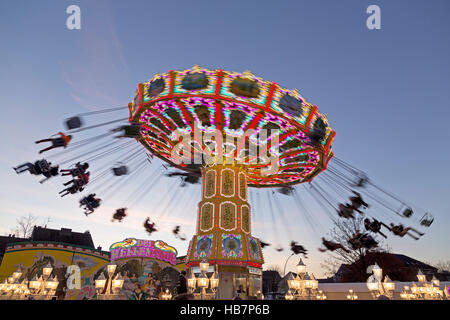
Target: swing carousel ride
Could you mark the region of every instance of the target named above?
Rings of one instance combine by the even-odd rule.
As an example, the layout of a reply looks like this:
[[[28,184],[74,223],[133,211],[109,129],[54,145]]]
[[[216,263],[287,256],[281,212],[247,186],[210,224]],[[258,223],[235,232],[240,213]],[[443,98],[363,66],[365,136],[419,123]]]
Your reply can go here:
[[[233,272],[241,268],[261,268],[264,263],[262,249],[269,244],[252,236],[251,209],[259,206],[258,219],[272,224],[274,249],[278,251],[284,250],[278,238],[277,223],[290,224],[284,217],[282,202],[293,201],[296,213],[315,231],[320,221],[310,211],[301,190],[317,203],[330,220],[353,219],[360,214],[365,216],[366,233],[356,235],[346,243],[337,243],[323,239],[326,250],[342,250],[349,246],[370,249],[376,247],[376,242],[372,236],[380,232],[382,226],[395,235],[402,237],[406,234],[416,239],[423,233],[399,223],[398,219],[411,219],[415,211],[423,211],[416,222],[423,227],[430,227],[434,217],[417,207],[407,204],[398,197],[378,186],[362,171],[333,155],[332,148],[335,132],[330,128],[326,115],[319,112],[317,107],[304,99],[297,90],[290,90],[255,76],[248,71],[241,73],[195,67],[187,70],[157,74],[147,82],[138,85],[134,98],[126,107],[117,107],[79,114],[66,120],[67,136],[50,140],[54,147],[68,146],[65,150],[28,165],[30,173],[50,178],[58,173],[57,165],[52,167],[50,160],[69,168],[60,172],[73,178],[66,185],[63,195],[84,193],[80,202],[87,216],[106,202],[129,190],[128,183],[141,182],[113,215],[113,221],[122,221],[140,200],[161,196],[154,189],[162,178],[175,178],[174,183],[158,204],[161,215],[157,220],[146,219],[143,226],[150,234],[158,231],[160,222],[173,212],[171,208],[175,203],[183,203],[191,188],[183,188],[189,184],[201,184],[201,200],[198,204],[196,233],[190,241],[186,262],[188,267],[194,267],[204,260],[217,267],[219,272]],[[106,115],[129,109],[129,116],[88,126],[83,125],[85,118],[101,114],[103,121]],[[71,137],[90,130],[100,133],[70,144]],[[291,237],[290,249],[295,253],[306,254],[306,250]],[[180,232],[180,225],[171,230],[177,238],[184,240],[188,237]],[[97,171],[91,180],[88,170]],[[155,169],[147,176],[149,166]],[[391,222],[389,226],[380,220]],[[270,217],[264,217],[268,210]]]

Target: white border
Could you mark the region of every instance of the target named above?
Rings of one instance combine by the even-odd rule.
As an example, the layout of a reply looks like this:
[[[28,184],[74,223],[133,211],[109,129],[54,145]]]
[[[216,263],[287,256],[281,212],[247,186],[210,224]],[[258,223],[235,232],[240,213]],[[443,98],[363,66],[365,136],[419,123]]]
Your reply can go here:
[[[247,191],[248,191],[247,186],[247,181],[246,174],[242,172],[239,172],[238,177],[238,188],[239,198],[242,200],[247,201],[248,196]],[[241,195],[241,191],[240,176],[243,175],[244,177],[244,188],[246,188],[245,191],[245,198],[242,198]]]
[[[215,208],[214,203],[208,202],[206,202],[201,206],[200,211],[200,215],[199,228],[201,232],[207,232],[213,229],[214,225],[214,212]],[[211,228],[207,229],[202,229],[202,223],[203,211],[203,207],[205,206],[208,205],[212,206],[212,221]]]
[[[221,230],[228,231],[232,231],[237,229],[237,208],[236,204],[230,201],[225,201],[220,204],[219,217],[219,227]],[[235,211],[234,216],[234,227],[231,229],[226,229],[222,227],[222,206],[227,203],[231,203],[234,207]]]
[[[249,234],[250,234],[251,228],[251,215],[250,206],[246,204],[245,204],[241,206],[241,211],[240,209],[241,217],[240,221],[241,223],[241,229],[244,233]],[[247,207],[248,209],[248,222],[249,230],[247,231],[244,230],[242,226],[243,226],[242,221],[243,221],[242,216],[242,209],[243,207]]]
[[[204,190],[204,198],[207,199],[214,197],[216,195],[217,181],[217,174],[216,170],[212,169],[211,169],[207,171],[206,172],[204,176],[205,177]],[[214,172],[214,181],[213,194],[211,196],[207,197],[206,194],[207,183],[206,179],[208,173],[209,175],[209,172]]]
[[[229,198],[235,196],[236,183],[235,174],[234,170],[233,170],[229,168],[225,168],[221,170],[220,188],[220,190],[221,196]],[[233,189],[232,187],[233,192],[231,195],[227,195],[223,194],[223,172],[226,171],[230,171],[232,172],[233,182]]]

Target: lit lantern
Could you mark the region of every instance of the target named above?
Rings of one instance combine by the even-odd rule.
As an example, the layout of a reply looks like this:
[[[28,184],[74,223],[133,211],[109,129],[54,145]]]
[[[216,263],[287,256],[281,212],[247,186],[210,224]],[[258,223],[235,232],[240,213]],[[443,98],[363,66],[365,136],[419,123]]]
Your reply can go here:
[[[30,288],[35,289],[39,289],[40,285],[40,281],[38,279],[36,275],[32,278],[32,279],[29,284],[30,284]]]
[[[207,288],[208,286],[209,280],[203,271],[200,276],[197,279],[197,283],[198,287],[203,288]]]
[[[191,270],[191,274],[190,276],[187,280],[188,287],[194,289],[196,285],[196,279],[195,275]]]
[[[46,277],[50,276],[51,273],[53,269],[51,265],[50,264],[49,262],[43,269],[43,275]]]
[[[59,283],[56,276],[53,278],[48,281],[47,280],[47,285],[46,285],[48,289],[52,290],[56,290],[56,287],[57,289]]]
[[[308,273],[306,273],[303,279],[305,284],[305,287],[309,289],[312,287],[312,283],[310,277]]]
[[[419,268],[419,270],[417,276],[419,282],[424,282],[426,281],[426,277],[422,272]]]
[[[318,288],[318,279],[317,281],[312,273],[311,275],[311,289],[315,290],[316,289]]]
[[[106,279],[103,273],[101,273],[101,274],[95,281],[95,286],[97,289],[101,289],[104,288],[104,287],[106,283]]]
[[[298,275],[295,277],[295,281],[293,283],[295,291],[296,290],[300,290],[301,288],[301,280],[299,276]]]
[[[297,272],[300,274],[305,274],[306,272],[306,266],[303,262],[301,258],[300,259],[300,260],[296,267],[297,267]]]
[[[113,264],[109,264],[107,267],[107,271],[110,277],[113,275],[116,269],[117,265]]]
[[[212,289],[213,289],[217,288],[219,284],[219,280],[217,276],[216,272],[214,272],[210,279],[210,284]]]
[[[437,286],[438,288],[440,285],[440,281],[433,275],[432,281],[433,285]]]
[[[200,270],[203,272],[207,272],[209,269],[209,264],[207,260],[202,260],[199,264]]]
[[[289,289],[295,289],[295,279],[292,273],[290,273],[288,278],[287,281],[287,282]]]
[[[119,272],[114,279],[113,278],[112,285],[113,289],[121,289],[123,285],[124,281],[121,276]]]

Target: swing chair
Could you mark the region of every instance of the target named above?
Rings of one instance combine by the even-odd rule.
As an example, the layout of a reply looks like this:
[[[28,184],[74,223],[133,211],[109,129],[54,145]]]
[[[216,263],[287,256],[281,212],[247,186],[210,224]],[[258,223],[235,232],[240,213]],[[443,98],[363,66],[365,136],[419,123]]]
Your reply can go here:
[[[404,209],[402,213],[403,216],[407,218],[410,218],[413,214],[414,213],[412,209],[409,207],[408,207]]]
[[[120,176],[127,175],[129,171],[127,166],[121,163],[117,163],[112,169],[113,172],[115,176]]]
[[[434,218],[431,214],[427,213],[424,213],[426,214],[420,219],[420,225],[427,227],[430,227],[434,220]]]
[[[66,127],[68,130],[77,129],[81,127],[82,125],[82,120],[79,116],[76,116],[66,119],[65,123]]]

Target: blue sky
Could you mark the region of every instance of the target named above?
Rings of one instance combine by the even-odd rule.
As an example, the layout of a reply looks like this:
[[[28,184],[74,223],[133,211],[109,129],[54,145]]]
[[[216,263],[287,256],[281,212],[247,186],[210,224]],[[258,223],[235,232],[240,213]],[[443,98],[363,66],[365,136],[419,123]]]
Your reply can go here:
[[[297,88],[302,95],[326,114],[332,127],[337,133],[333,149],[337,156],[364,170],[379,184],[433,213],[436,221],[420,241],[388,238],[392,251],[430,262],[449,259],[450,195],[449,107],[450,95],[450,26],[448,1],[351,1],[139,1],[18,1],[0,2],[0,65],[0,124],[2,156],[0,160],[0,198],[2,202],[0,232],[7,233],[17,218],[30,212],[40,217],[51,216],[50,228],[68,227],[78,231],[90,230],[96,244],[105,247],[128,236],[147,237],[140,225],[150,209],[157,211],[157,206],[172,184],[171,179],[162,179],[157,196],[140,203],[139,213],[130,217],[120,225],[109,222],[114,202],[87,219],[81,212],[74,197],[59,199],[60,179],[41,186],[32,175],[17,176],[11,167],[20,163],[38,159],[33,141],[53,134],[62,129],[62,119],[77,113],[125,104],[132,99],[137,83],[170,69],[185,69],[197,64],[211,68],[239,71],[250,69],[254,74],[288,88]],[[321,239],[310,231],[288,202],[285,209],[290,220],[289,228],[311,252],[307,263],[316,274],[321,275],[320,262],[326,256],[316,251]],[[186,192],[187,202],[175,205],[167,228],[176,221],[185,224],[185,231],[190,237],[194,230],[195,205],[200,196],[196,185]],[[367,30],[366,25],[366,9],[372,3],[381,7],[381,30]],[[81,30],[68,30],[66,8],[73,3],[81,7]],[[271,238],[264,225],[264,212],[254,212],[257,217],[253,229],[253,235]],[[279,264],[287,258],[287,252],[266,251],[266,265]],[[167,229],[156,236],[176,246],[181,253],[186,251],[187,243],[175,240]],[[322,220],[320,233],[325,233],[331,222]]]

